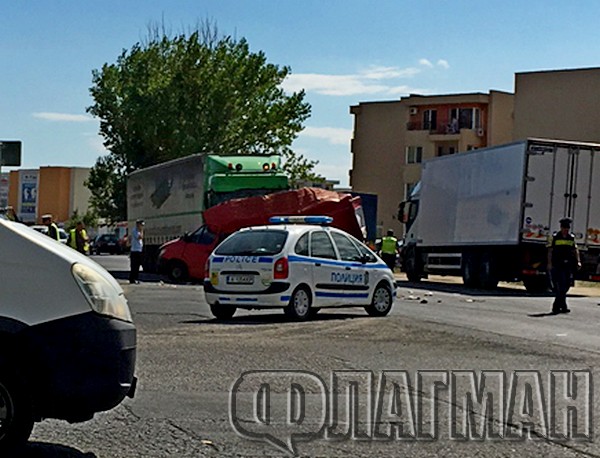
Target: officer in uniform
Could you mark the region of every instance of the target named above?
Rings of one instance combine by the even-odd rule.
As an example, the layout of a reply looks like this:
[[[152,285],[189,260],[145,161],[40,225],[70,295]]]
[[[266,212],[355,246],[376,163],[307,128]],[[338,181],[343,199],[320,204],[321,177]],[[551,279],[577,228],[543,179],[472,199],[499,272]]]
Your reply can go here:
[[[553,234],[548,244],[548,271],[551,277],[555,300],[553,304],[552,313],[556,314],[561,313],[569,313],[570,311],[567,306],[566,299],[567,294],[573,281],[576,270],[581,267],[581,263],[574,236],[570,231],[572,220],[569,218],[560,219],[560,231]]]
[[[391,229],[389,229],[386,236],[382,238],[381,247],[381,256],[383,260],[389,268],[393,271],[396,263],[397,247],[397,239],[394,235],[394,231]]]
[[[53,239],[59,241],[60,241],[58,226],[53,222],[53,216],[50,214],[46,214],[42,215],[42,220],[43,224],[47,226],[48,230],[47,235]]]

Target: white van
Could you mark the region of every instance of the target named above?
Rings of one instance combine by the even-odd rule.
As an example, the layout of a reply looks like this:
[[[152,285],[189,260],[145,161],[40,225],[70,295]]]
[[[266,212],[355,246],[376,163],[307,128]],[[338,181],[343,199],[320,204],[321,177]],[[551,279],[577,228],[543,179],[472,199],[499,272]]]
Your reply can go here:
[[[5,450],[23,444],[30,435],[34,422],[47,418],[63,419],[73,423],[91,419],[96,412],[109,410],[119,404],[126,396],[133,397],[136,385],[134,373],[136,354],[136,334],[127,301],[120,286],[110,274],[93,261],[77,252],[21,224],[6,220],[0,215],[0,455]]]

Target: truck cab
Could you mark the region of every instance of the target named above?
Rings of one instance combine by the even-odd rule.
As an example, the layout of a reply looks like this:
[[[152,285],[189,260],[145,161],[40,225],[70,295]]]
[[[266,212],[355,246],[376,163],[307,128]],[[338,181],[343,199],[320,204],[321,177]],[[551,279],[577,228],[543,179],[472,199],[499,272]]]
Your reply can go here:
[[[0,407],[0,455],[23,445],[31,433],[34,422],[47,418],[63,419],[73,423],[91,419],[95,413],[112,409],[127,396],[133,397],[135,390],[136,331],[124,292],[112,276],[88,257],[22,224],[10,221],[0,215],[0,249],[3,255],[0,268]]]

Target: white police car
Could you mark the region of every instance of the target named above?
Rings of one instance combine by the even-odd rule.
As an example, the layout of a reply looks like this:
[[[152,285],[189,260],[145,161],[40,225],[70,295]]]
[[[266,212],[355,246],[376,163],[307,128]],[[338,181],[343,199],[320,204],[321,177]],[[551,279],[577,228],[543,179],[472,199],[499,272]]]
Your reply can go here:
[[[328,226],[333,218],[320,216],[271,217],[270,225],[244,228],[231,235],[214,250],[207,262],[204,288],[206,299],[214,316],[220,319],[230,319],[237,309],[283,308],[288,317],[298,320],[305,320],[324,307],[362,306],[372,316],[386,316],[391,309],[395,295],[395,282],[392,272],[380,258],[360,242],[345,232]]]

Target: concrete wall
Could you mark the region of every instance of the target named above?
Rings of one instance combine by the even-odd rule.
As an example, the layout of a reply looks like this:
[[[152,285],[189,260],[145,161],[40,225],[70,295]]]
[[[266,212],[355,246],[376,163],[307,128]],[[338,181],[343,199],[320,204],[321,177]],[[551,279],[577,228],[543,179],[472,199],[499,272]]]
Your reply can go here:
[[[519,73],[515,74],[515,98],[514,139],[518,140],[530,137],[538,137],[595,142],[600,142],[600,68],[581,69]]]
[[[406,124],[408,117],[407,107],[397,102],[366,103],[351,107],[351,112],[354,116],[354,137],[352,141],[352,168],[350,184],[353,190],[359,192],[373,193],[378,195],[377,223],[379,233],[390,228],[394,229],[397,233],[402,233],[402,226],[396,218],[398,204],[404,198],[402,180],[402,174],[405,157],[405,140]]]
[[[70,198],[70,205],[69,209],[71,216],[76,210],[81,215],[85,214],[88,210],[91,193],[84,183],[89,178],[90,168],[72,168],[71,172],[70,189],[71,187]]]
[[[41,215],[48,213],[53,215],[55,222],[63,222],[69,219],[70,215],[69,213],[70,183],[70,168],[64,167],[41,167],[39,175],[38,216],[37,214],[38,224],[41,224]]]

